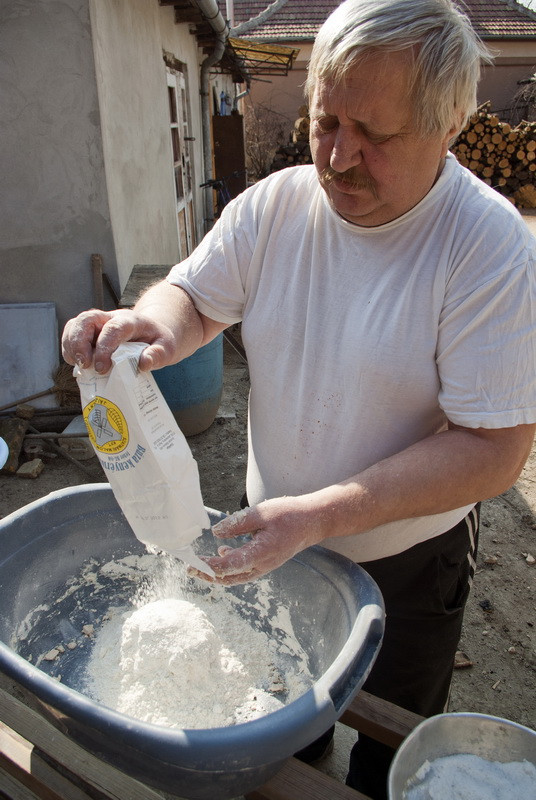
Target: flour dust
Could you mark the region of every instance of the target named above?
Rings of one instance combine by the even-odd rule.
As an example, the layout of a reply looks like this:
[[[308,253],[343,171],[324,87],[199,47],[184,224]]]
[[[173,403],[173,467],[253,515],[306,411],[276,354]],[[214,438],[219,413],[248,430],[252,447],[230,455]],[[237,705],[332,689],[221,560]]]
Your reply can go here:
[[[79,575],[43,613],[43,618],[30,627],[25,620],[20,652],[49,673],[105,706],[145,722],[180,729],[224,727],[251,720],[283,707],[303,694],[314,682],[307,655],[295,636],[288,608],[273,595],[269,577],[248,585],[242,595],[188,578],[183,564],[169,557],[146,554],[142,556],[127,556],[99,565],[94,562],[84,567]],[[68,633],[66,641],[52,638],[51,628]],[[36,657],[29,655],[30,649],[42,648]]]

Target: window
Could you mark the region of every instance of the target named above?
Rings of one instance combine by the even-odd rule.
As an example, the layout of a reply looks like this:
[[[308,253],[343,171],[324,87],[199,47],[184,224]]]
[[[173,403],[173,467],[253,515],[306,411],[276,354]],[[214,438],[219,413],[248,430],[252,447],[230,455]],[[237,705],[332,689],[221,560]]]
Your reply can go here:
[[[180,259],[186,258],[192,251],[196,244],[193,187],[194,183],[193,170],[193,164],[191,156],[191,144],[193,140],[190,130],[189,108],[187,98],[185,74],[181,71],[168,69],[167,78],[172,151]]]

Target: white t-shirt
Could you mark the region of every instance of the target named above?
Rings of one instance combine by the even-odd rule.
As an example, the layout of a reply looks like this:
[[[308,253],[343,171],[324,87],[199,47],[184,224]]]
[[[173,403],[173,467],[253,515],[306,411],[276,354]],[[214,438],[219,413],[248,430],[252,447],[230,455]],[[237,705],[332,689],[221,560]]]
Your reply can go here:
[[[536,242],[511,204],[465,170],[450,154],[438,182],[417,206],[398,219],[378,227],[364,228],[345,221],[331,208],[311,166],[288,168],[254,185],[226,207],[220,220],[190,257],[172,270],[168,279],[190,293],[200,313],[229,325],[241,321],[251,378],[247,491],[250,505],[272,497],[309,492],[340,481],[446,427],[447,419],[466,427],[501,428],[536,421]],[[447,513],[397,521],[358,535],[324,540],[323,544],[361,562],[394,554],[445,531],[462,519],[471,505]]]

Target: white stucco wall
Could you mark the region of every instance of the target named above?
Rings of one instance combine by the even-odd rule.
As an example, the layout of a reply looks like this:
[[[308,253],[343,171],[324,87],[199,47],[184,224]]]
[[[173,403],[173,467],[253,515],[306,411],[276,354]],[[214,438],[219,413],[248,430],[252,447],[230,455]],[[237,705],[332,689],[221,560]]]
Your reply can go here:
[[[91,253],[101,253],[105,270],[118,294],[123,290],[134,263],[173,263],[179,257],[166,73],[163,49],[186,65],[192,117],[193,153],[199,233],[203,228],[203,209],[198,184],[203,181],[202,138],[199,88],[201,52],[187,24],[175,24],[173,7],[161,7],[157,0],[1,0],[0,5],[1,98],[2,186],[0,197],[0,267],[2,279],[1,303],[55,301],[60,329],[68,318],[95,304],[91,268]],[[217,78],[220,85],[231,86],[229,75]],[[113,299],[105,292],[107,308],[113,307]]]
[[[122,290],[134,264],[157,264],[172,263],[178,258],[178,245],[174,195],[166,75],[160,35],[160,14],[167,10],[173,26],[172,9],[161,9],[157,3],[144,0],[91,0],[90,5],[108,194],[120,284]]]
[[[161,7],[156,0],[90,0],[98,91],[103,135],[103,144],[108,193],[120,284],[123,289],[134,264],[173,264],[179,256],[166,73],[163,50],[184,64],[191,110],[194,198],[199,236],[203,229],[202,195],[198,185],[203,181],[203,163],[200,88],[200,63],[204,57],[187,23],[175,24],[173,7]],[[220,79],[229,85],[229,76]]]
[[[107,273],[115,280],[115,259],[105,186],[100,124],[87,0],[65,0],[52,3],[47,0],[4,0],[0,5],[0,50],[2,57],[0,76],[0,138],[2,142],[2,191],[0,195],[0,239],[1,301],[13,303],[54,301],[56,305],[60,329],[70,316],[93,304],[90,258],[92,253],[102,253]]]

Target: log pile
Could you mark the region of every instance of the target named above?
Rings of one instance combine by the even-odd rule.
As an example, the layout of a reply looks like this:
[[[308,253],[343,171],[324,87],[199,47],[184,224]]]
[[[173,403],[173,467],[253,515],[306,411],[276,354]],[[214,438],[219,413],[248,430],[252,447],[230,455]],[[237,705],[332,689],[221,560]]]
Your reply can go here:
[[[489,102],[481,106],[471,118],[451,149],[460,163],[469,169],[486,183],[494,188],[521,207],[536,207],[536,122],[522,121],[514,128],[491,113]]]
[[[278,148],[276,152],[271,166],[270,171],[274,172],[287,167],[302,164],[308,164],[312,163],[311,154],[309,143],[309,126],[310,122],[309,118],[308,107],[304,104],[298,111],[299,116],[294,123],[293,129],[289,138],[289,143]]]
[[[515,128],[499,119],[490,109],[490,102],[479,107],[457,139],[451,149],[461,164],[466,167],[486,183],[507,197],[519,207],[536,208],[536,122],[521,121]],[[289,143],[280,147],[276,152],[271,167],[271,172],[295,165],[312,163],[309,141],[309,119],[307,105],[299,108],[299,115],[294,124]]]

